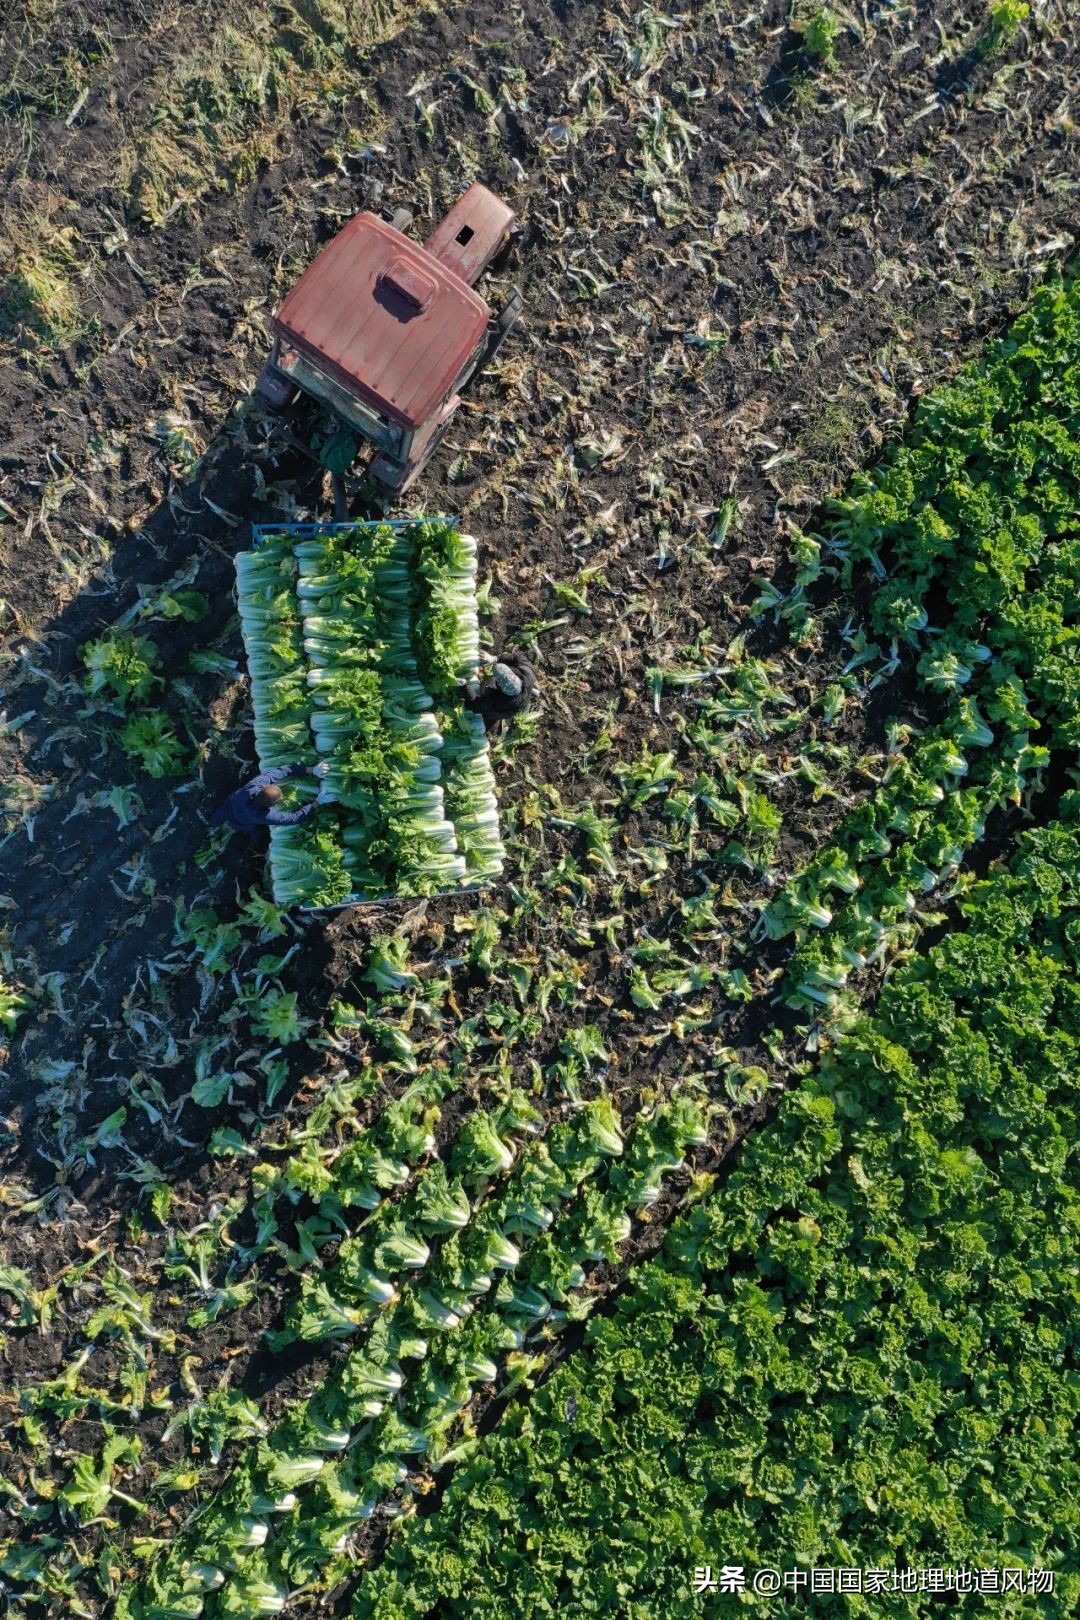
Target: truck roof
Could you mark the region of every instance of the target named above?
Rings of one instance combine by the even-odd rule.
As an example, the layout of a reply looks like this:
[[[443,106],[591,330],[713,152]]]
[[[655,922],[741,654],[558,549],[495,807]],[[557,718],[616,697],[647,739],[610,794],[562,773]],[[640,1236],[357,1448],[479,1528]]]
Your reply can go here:
[[[361,212],[323,249],[284,300],[270,323],[277,336],[317,361],[363,401],[409,429],[426,423],[449,395],[455,381],[482,338],[491,313],[485,301],[459,277],[422,248],[371,213]]]

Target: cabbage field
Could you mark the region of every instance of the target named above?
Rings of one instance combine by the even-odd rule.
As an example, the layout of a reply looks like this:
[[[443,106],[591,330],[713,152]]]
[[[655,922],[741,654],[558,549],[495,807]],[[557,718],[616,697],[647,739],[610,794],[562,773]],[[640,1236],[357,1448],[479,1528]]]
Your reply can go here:
[[[0,390],[0,783],[0,1612],[17,1620],[450,1620],[685,1620],[703,1613],[920,1617],[948,1609],[1055,1620],[1080,1610],[1080,1301],[1080,281],[1074,280],[1079,20],[1060,0],[830,6],[354,0],[32,0],[0,22]],[[328,476],[298,445],[329,430],[312,405],[283,420],[257,403],[267,315],[313,255],[362,205],[372,179],[426,231],[478,179],[520,213],[521,257],[484,290],[524,289],[523,322],[477,378],[423,477],[390,509],[356,476],[341,523]],[[215,806],[257,769],[328,764],[316,812],[251,838],[211,826]],[[488,734],[464,695],[484,657],[512,646],[538,668],[539,697],[510,727]]]

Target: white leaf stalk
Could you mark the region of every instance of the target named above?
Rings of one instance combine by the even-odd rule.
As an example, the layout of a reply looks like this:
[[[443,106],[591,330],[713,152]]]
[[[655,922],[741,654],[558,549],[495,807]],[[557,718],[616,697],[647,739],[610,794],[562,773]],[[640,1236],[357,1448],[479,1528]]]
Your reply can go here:
[[[478,886],[499,878],[504,864],[494,778],[483,721],[463,706],[463,686],[478,677],[481,657],[476,591],[477,542],[442,520],[422,520],[399,529],[359,523],[352,534],[328,531],[294,539],[287,530],[237,558],[238,598],[251,678],[257,751],[263,768],[324,759],[331,766],[323,788],[324,809],[299,827],[271,828],[269,862],[274,897],[279,905],[328,904]]]

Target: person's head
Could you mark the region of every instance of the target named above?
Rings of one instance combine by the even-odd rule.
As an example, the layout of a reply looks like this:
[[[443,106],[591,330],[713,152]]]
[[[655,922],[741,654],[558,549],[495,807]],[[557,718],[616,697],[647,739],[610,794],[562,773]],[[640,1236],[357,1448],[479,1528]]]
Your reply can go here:
[[[500,661],[495,663],[492,673],[493,680],[498,690],[508,697],[515,698],[521,695],[523,687],[523,683],[519,674],[507,664]]]
[[[282,790],[277,785],[269,785],[261,790],[258,796],[258,803],[267,810],[277,804],[282,799]]]

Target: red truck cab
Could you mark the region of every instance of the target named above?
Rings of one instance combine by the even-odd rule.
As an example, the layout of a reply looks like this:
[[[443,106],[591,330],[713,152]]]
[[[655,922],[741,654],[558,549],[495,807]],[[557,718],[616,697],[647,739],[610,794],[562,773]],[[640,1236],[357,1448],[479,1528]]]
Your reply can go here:
[[[419,473],[444,435],[460,401],[460,390],[478,367],[492,358],[521,313],[522,297],[516,290],[497,316],[474,285],[512,239],[516,222],[514,211],[479,183],[470,187],[422,247],[403,234],[404,212],[392,224],[365,210],[351,220],[308,267],[270,321],[274,347],[258,383],[258,392],[276,409],[290,404],[298,388],[332,409],[350,429],[378,448],[368,472],[391,491],[401,493]]]

